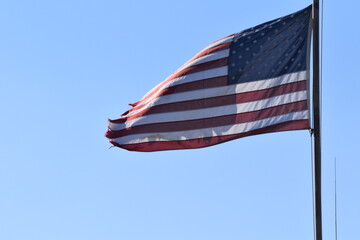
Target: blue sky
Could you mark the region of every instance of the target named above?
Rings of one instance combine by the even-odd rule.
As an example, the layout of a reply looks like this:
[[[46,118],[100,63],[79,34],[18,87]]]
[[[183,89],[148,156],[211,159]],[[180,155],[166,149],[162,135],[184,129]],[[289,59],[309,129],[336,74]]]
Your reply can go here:
[[[309,239],[313,238],[310,142],[309,132],[305,131],[277,133],[245,138],[208,148],[193,150],[139,153],[112,148],[104,136],[108,118],[115,118],[128,109],[127,103],[136,102],[150,89],[169,75],[206,45],[224,36],[301,9],[312,3],[308,1],[208,1],[67,1],[29,1],[3,0],[0,5],[0,106],[2,113],[0,120],[0,239],[13,240],[108,239],[138,240],[265,239]],[[358,189],[360,164],[358,134],[360,109],[358,105],[360,38],[358,1],[345,0],[336,2],[324,1],[323,83],[323,199],[324,239],[334,239],[334,157],[338,160],[338,239],[359,239],[360,196]]]

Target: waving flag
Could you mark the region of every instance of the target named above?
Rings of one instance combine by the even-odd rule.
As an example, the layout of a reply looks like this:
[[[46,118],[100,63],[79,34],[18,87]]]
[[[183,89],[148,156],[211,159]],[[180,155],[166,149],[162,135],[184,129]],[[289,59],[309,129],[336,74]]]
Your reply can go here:
[[[207,46],[164,81],[151,90],[138,102],[119,119],[109,120],[109,126],[106,136],[113,145],[132,151],[152,151],[200,148],[247,136],[272,132],[305,129],[309,129],[308,92],[308,84],[309,46],[311,31],[310,24],[311,6],[287,16],[270,21],[221,39]]]

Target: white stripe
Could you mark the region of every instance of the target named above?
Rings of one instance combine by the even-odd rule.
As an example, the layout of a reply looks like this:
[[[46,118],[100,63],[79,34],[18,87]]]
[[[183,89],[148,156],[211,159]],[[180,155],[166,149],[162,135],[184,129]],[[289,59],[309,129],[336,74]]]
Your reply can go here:
[[[159,105],[178,102],[200,99],[207,98],[223,96],[254,91],[257,90],[261,90],[270,88],[293,82],[301,81],[306,79],[306,71],[303,71],[284,75],[276,78],[245,83],[236,84],[214,88],[210,88],[179,93],[161,96],[153,101],[149,102],[141,108],[138,109],[129,113],[126,117],[128,117],[138,113],[144,109]]]
[[[165,84],[154,93],[153,96],[145,100],[140,104],[137,106],[145,105],[140,109],[142,109],[148,106],[144,104],[146,104],[156,99],[161,91],[169,87],[194,81],[211,78],[223,76],[225,76],[228,74],[228,70],[227,66],[223,67],[215,68],[212,69],[194,73],[182,76],[174,79]],[[151,93],[158,87],[161,83],[160,83],[148,92],[142,99],[146,98]]]
[[[148,115],[134,119],[125,123],[109,123],[109,129],[113,131],[119,130],[135,126],[147,124],[166,122],[171,122],[192,120],[197,119],[209,118],[233,114],[236,114],[260,110],[281,105],[294,102],[305,100],[307,99],[307,91],[300,91],[298,92],[290,93],[269,98],[257,101],[236,104],[209,108],[175,112],[161,113]]]
[[[177,70],[177,72],[192,66],[198,65],[199,64],[208,62],[220,59],[225,58],[229,56],[229,49],[225,49],[225,50],[218,51],[201,57],[193,60],[193,61],[187,63]]]
[[[176,78],[172,80],[172,82],[171,86],[175,86],[178,85],[192,82],[201,80],[205,80],[211,78],[219,77],[228,75],[228,67],[226,66],[223,67],[215,68],[199,72],[193,73]]]
[[[207,128],[195,130],[191,130],[176,132],[152,133],[140,134],[136,134],[122,137],[114,139],[117,143],[122,145],[129,144],[134,144],[147,142],[162,141],[170,141],[187,140],[204,138],[209,137],[222,136],[243,133],[266,127],[280,123],[296,120],[300,120],[307,119],[308,114],[308,110],[290,113],[289,113],[268,118],[251,122],[222,126],[211,128]]]

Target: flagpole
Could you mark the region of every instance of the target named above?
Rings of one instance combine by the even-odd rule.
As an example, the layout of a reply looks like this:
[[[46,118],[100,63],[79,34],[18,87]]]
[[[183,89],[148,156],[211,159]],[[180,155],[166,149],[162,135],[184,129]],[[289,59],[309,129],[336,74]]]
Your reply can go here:
[[[313,122],[314,144],[314,179],[315,189],[314,187],[315,195],[314,203],[315,207],[315,240],[322,240],[322,221],[321,188],[321,142],[320,119],[320,61],[319,54],[320,50],[319,43],[319,0],[313,0]]]

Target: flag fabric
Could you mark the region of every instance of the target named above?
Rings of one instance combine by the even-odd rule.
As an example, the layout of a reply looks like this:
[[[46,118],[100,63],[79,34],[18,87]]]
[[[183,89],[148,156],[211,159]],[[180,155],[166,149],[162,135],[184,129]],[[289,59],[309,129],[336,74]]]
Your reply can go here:
[[[180,149],[189,149],[206,147],[242,137],[266,133],[292,130],[309,129],[309,94],[308,90],[311,25],[311,5],[301,11],[273,20],[231,35],[214,42],[203,49],[174,73],[147,93],[139,102],[132,104],[132,108],[126,112],[118,119],[110,120],[106,136],[114,146],[133,151],[143,151],[143,152]]]

